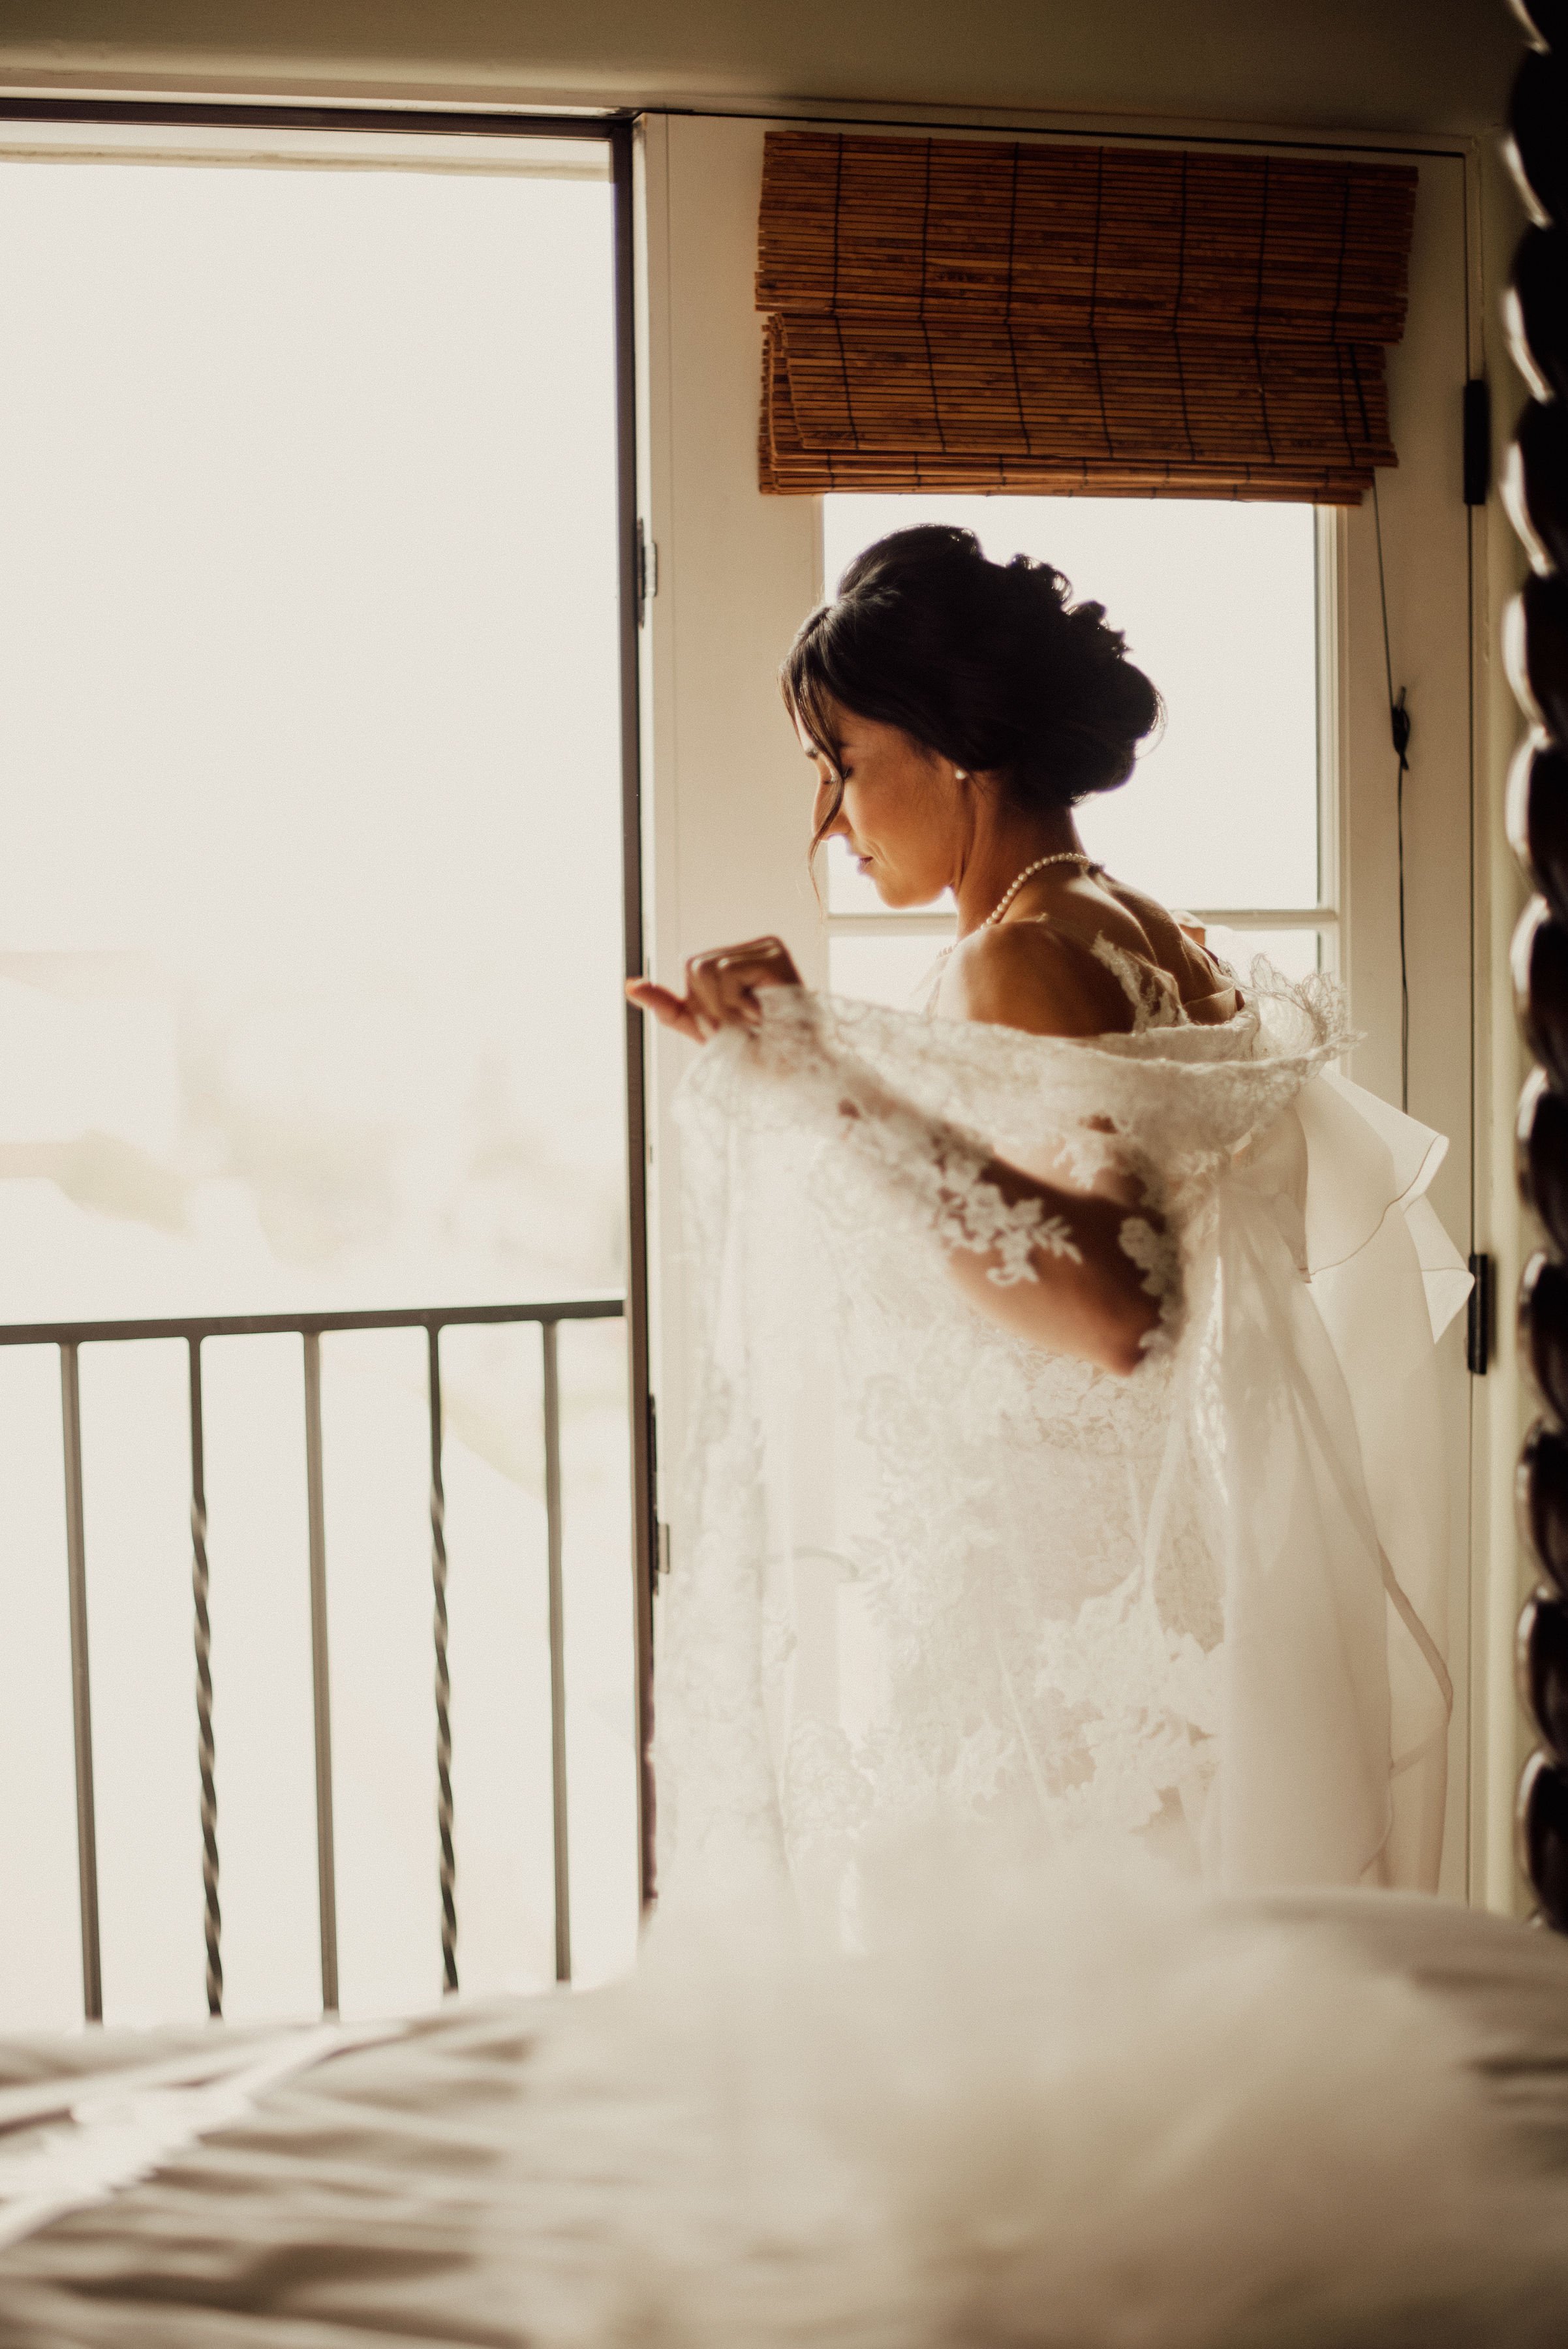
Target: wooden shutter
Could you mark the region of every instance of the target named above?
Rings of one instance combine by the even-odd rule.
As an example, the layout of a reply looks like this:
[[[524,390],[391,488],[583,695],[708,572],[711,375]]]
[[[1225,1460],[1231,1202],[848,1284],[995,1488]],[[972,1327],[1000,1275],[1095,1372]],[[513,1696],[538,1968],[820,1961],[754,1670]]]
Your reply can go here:
[[[865,489],[1262,498],[1358,503],[1376,466],[1397,462],[1388,428],[1384,352],[1402,333],[1417,175],[1414,168],[1138,149],[778,132],[766,138],[756,300],[766,314],[761,487],[784,495]]]

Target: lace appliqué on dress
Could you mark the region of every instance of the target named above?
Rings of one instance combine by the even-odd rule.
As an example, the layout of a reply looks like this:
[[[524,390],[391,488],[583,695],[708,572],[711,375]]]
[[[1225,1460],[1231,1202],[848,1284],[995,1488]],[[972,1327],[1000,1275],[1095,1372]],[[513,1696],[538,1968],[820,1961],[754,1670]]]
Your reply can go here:
[[[1182,1314],[1181,1245],[1168,1228],[1158,1229],[1144,1216],[1129,1216],[1123,1220],[1118,1236],[1119,1248],[1144,1272],[1140,1286],[1158,1304],[1160,1319],[1140,1340],[1145,1357],[1169,1350],[1179,1336]]]
[[[866,1169],[883,1180],[886,1207],[935,1237],[944,1250],[998,1257],[986,1277],[999,1288],[1036,1281],[1035,1253],[1078,1264],[1084,1259],[1064,1215],[1047,1215],[1039,1199],[1008,1200],[988,1171],[993,1156],[979,1137],[945,1120],[925,1118],[863,1066],[808,1046],[789,1055],[784,1074],[795,1104],[823,1134],[858,1155]]]
[[[1169,974],[1144,961],[1102,935],[1095,939],[1091,952],[1116,978],[1127,995],[1134,1013],[1134,1036],[1140,1036],[1151,1030],[1184,1024],[1184,1017],[1177,988]]]
[[[1063,1215],[1047,1216],[1038,1198],[1010,1202],[985,1171],[991,1160],[982,1144],[950,1125],[930,1125],[895,1106],[883,1105],[878,1114],[857,1113],[846,1121],[850,1146],[869,1153],[891,1184],[898,1185],[944,1250],[996,1256],[999,1261],[987,1268],[987,1279],[1000,1288],[1036,1282],[1035,1252],[1080,1264],[1083,1258]]]

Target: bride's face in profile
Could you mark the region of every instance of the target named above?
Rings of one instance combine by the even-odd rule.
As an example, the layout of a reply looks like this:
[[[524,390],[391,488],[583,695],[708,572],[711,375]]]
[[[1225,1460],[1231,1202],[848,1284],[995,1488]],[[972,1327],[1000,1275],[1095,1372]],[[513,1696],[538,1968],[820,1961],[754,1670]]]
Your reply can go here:
[[[817,769],[817,787],[813,813],[813,829],[826,838],[841,838],[888,907],[905,908],[929,905],[953,881],[961,868],[971,817],[966,784],[954,765],[891,725],[843,710],[838,714],[836,754],[815,744],[797,717],[796,729],[803,749]]]

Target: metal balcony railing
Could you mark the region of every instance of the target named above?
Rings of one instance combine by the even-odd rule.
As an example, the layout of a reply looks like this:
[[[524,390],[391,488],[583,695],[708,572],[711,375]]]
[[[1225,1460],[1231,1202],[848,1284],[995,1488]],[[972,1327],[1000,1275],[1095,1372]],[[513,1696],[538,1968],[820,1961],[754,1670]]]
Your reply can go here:
[[[89,2022],[102,2019],[78,1356],[83,1345],[154,1340],[182,1340],[188,1349],[193,1621],[208,2008],[214,2018],[223,2013],[223,1977],[202,1413],[202,1346],[206,1340],[293,1333],[302,1340],[307,1500],[317,1846],[323,2010],[336,2013],[338,1998],[320,1358],[323,1333],[419,1328],[427,1338],[437,1801],[443,1984],[449,1992],[458,1988],[440,1347],[441,1330],[459,1325],[532,1323],[539,1327],[542,1353],[552,1738],[552,1790],[556,1975],[564,1983],[571,1977],[570,1889],[566,1812],[561,1463],[557,1335],[560,1322],[624,1317],[623,1299],[602,1296],[514,1305],[3,1326],[0,1346],[57,1346],[60,1357],[69,1629],[84,2014]]]

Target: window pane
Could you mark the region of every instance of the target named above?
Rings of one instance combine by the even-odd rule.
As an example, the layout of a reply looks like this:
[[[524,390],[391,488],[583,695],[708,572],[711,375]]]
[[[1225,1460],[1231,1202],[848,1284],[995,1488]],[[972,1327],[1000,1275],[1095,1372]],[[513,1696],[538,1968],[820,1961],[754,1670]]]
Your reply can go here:
[[[611,193],[602,180],[15,162],[0,165],[0,297],[10,354],[0,391],[0,753],[13,787],[0,903],[0,1222],[10,1319],[490,1299],[619,1284],[624,1187]]]
[[[934,936],[891,934],[886,936],[831,935],[829,940],[829,986],[834,994],[902,1009],[921,1009],[935,980],[943,939]]]
[[[1256,957],[1262,957],[1289,979],[1298,980],[1329,965],[1332,958],[1324,953],[1324,934],[1315,929],[1263,930],[1249,928],[1237,931],[1214,923],[1205,928],[1206,943],[1244,979]]]
[[[622,1286],[626,1209],[612,200],[600,142],[531,143],[528,171],[414,172],[365,168],[349,171],[0,160],[0,760],[11,786],[0,899],[0,1232],[6,1322],[514,1302]],[[439,1983],[426,1340],[409,1330],[323,1341],[324,1440],[343,2002],[360,2008],[436,1996]],[[87,1345],[81,1376],[107,2002],[111,2020],[203,2013],[183,1347]],[[220,1338],[202,1346],[224,1955],[236,2013],[303,2010],[317,1992],[314,1791],[299,1340]],[[538,1330],[448,1330],[442,1353],[462,1980],[480,1991],[553,1972],[546,1550]],[[571,1847],[579,1980],[628,1963],[637,1934],[626,1331],[607,1322],[562,1330],[559,1356]],[[0,1349],[0,1450],[10,1464],[0,1535],[48,1599],[20,1609],[0,1765],[0,1880],[45,1883],[52,1914],[0,1974],[5,2017],[63,2021],[74,1999],[75,1903],[57,1366]],[[35,1444],[38,1393],[22,1371],[54,1376],[53,1433]]]
[[[1178,906],[1308,906],[1319,902],[1314,531],[1311,507],[1195,501],[842,495],[824,499],[825,578],[830,590],[852,555],[884,533],[928,520],[961,523],[974,530],[993,560],[1021,552],[1050,561],[1071,580],[1076,598],[1099,600],[1166,701],[1167,726],[1126,787],[1084,805],[1079,818],[1085,844],[1120,877]],[[834,869],[829,903],[835,911],[861,906]]]

